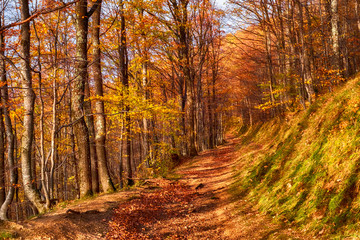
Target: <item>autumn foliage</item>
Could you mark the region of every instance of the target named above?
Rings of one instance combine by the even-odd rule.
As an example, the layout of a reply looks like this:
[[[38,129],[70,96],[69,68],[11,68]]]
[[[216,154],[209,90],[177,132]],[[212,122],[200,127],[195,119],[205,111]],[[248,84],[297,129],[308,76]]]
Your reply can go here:
[[[143,240],[150,239],[164,239],[165,236],[160,232],[152,235],[148,234],[149,231],[155,222],[176,217],[185,217],[193,211],[188,206],[188,205],[194,197],[195,192],[187,186],[176,182],[149,193],[140,193],[139,197],[128,202],[122,203],[115,211],[113,219],[109,223],[109,231],[107,235],[107,239],[139,239]],[[186,232],[182,232],[182,236],[173,233],[169,236],[166,236],[167,239],[182,239]]]
[[[330,91],[336,86],[343,82],[358,71],[359,53],[359,5],[357,1],[341,1],[337,0],[325,1],[313,1],[309,0],[293,1],[279,1],[257,0],[243,1],[229,0],[233,32],[228,34],[223,41],[225,59],[222,63],[226,69],[226,81],[235,86],[233,96],[237,104],[234,107],[237,114],[246,125],[280,115],[287,111],[295,111],[308,108],[318,96]]]
[[[219,20],[224,15],[211,1],[169,0],[132,1],[122,0],[37,1],[21,0],[5,0],[0,2],[0,71],[1,75],[0,138],[0,203],[0,218],[19,220],[49,209],[55,198],[61,201],[71,200],[101,192],[108,192],[132,186],[139,178],[164,175],[173,167],[172,156],[186,157],[222,144],[228,116],[226,89],[221,83],[220,68],[221,24]]]

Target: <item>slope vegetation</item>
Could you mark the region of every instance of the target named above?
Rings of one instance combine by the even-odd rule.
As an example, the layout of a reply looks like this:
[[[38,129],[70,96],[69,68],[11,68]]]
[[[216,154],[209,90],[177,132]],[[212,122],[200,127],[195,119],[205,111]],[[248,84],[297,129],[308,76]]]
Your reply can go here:
[[[242,134],[241,155],[235,184],[231,188],[232,193],[236,198],[242,197],[255,203],[260,210],[271,215],[280,222],[291,223],[298,226],[304,230],[314,232],[316,237],[326,239],[330,238],[356,237],[360,236],[360,196],[359,192],[360,180],[360,78],[355,78],[337,90],[322,97],[305,111],[273,120],[263,124],[254,126]]]

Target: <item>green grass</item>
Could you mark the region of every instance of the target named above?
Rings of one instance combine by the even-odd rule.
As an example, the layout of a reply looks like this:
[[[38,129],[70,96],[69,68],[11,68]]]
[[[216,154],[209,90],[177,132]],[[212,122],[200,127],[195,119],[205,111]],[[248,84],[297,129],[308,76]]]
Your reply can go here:
[[[18,236],[14,233],[6,231],[2,231],[1,233],[0,231],[0,240],[13,239],[17,237]]]
[[[334,92],[322,97],[305,111],[296,114],[292,116],[288,115],[283,119],[278,118],[265,123],[256,125],[249,129],[240,128],[242,147],[238,150],[246,153],[241,155],[239,162],[246,165],[236,173],[236,180],[231,189],[234,198],[245,197],[253,202],[262,211],[274,216],[276,220],[288,222],[315,233],[320,231],[327,236],[340,239],[345,236],[360,236],[360,198],[359,193],[360,183],[360,81],[357,77]],[[262,145],[262,149],[251,149],[253,143]]]

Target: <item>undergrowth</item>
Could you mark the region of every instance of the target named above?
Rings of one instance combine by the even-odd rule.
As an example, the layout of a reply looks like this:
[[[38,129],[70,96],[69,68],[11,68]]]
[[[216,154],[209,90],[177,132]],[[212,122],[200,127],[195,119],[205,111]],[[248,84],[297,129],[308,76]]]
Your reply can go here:
[[[359,179],[360,167],[360,94],[360,80],[357,78],[349,82],[338,90],[323,97],[309,107],[306,111],[272,120],[265,123],[256,125],[246,130],[242,129],[242,146],[239,150],[247,154],[242,154],[239,161],[246,166],[240,169],[236,175],[236,180],[231,189],[234,198],[245,197],[254,202],[261,211],[270,214],[278,221],[290,223],[315,233],[320,238],[338,238],[360,236],[360,198],[359,191],[360,183]],[[252,148],[254,144],[262,145],[262,148]]]

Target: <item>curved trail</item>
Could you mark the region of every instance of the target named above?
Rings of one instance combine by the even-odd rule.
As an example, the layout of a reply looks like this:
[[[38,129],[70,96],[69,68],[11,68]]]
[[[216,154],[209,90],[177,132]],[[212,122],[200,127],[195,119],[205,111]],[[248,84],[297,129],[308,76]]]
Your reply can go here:
[[[246,200],[239,199],[233,201],[228,190],[233,181],[234,169],[240,167],[236,162],[237,156],[242,152],[235,149],[239,140],[235,138],[229,138],[227,143],[215,149],[202,152],[199,156],[195,157],[179,167],[176,172],[181,175],[180,179],[173,180],[161,179],[149,179],[143,187],[134,190],[105,195],[92,199],[79,202],[31,220],[11,225],[21,239],[106,239],[167,239],[301,239],[305,239],[302,234],[294,231],[288,227],[273,224],[269,218],[253,210]],[[120,229],[121,235],[115,232]]]
[[[202,183],[204,187],[198,190],[200,197],[194,201],[195,203],[202,206],[203,211],[198,213],[194,217],[196,220],[196,224],[202,226],[204,231],[200,232],[188,237],[188,239],[267,239],[309,239],[309,237],[303,237],[303,233],[299,233],[286,226],[280,226],[272,223],[270,218],[254,210],[249,203],[242,199],[236,199],[235,201],[228,191],[234,180],[235,169],[241,168],[241,164],[236,162],[241,151],[246,151],[246,149],[235,150],[239,147],[239,139],[230,137],[224,145],[220,146],[216,149],[204,151],[190,162],[181,167],[178,172],[183,174],[187,179],[181,180],[193,187],[195,187]]]

